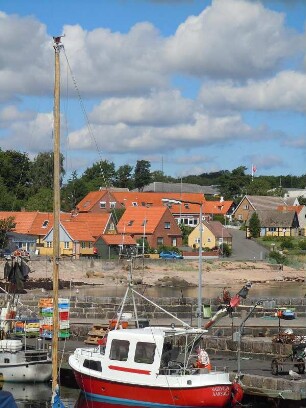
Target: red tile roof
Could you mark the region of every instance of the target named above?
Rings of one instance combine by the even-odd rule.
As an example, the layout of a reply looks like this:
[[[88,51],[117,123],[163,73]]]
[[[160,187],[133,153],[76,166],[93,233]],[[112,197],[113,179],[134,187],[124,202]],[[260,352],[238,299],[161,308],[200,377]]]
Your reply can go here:
[[[216,214],[226,215],[233,204],[233,201],[221,201],[223,202],[217,201],[206,201],[203,207],[203,213],[207,214],[211,214],[218,215]]]
[[[129,235],[124,234],[105,234],[100,236],[100,238],[102,238],[107,245],[136,245],[136,241]]]
[[[284,206],[286,205],[282,206],[283,205],[277,207],[278,212],[279,211],[285,212],[287,211],[296,212],[298,214],[301,212],[304,206],[303,205],[293,206]]]
[[[117,225],[117,229],[119,233],[132,234],[144,234],[142,233],[150,234],[154,233],[162,217],[166,211],[170,211],[165,207],[128,207],[122,216]],[[146,224],[144,227],[144,220],[146,220]]]

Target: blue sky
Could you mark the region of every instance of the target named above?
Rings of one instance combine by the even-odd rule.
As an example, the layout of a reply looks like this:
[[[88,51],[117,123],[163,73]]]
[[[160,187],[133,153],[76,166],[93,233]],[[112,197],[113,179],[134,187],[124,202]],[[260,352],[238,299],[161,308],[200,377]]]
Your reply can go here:
[[[52,150],[53,59],[52,36],[65,33],[63,40],[66,52],[61,54],[62,75],[61,80],[62,146],[68,178],[73,170],[80,175],[86,168],[101,159],[113,161],[117,167],[127,163],[134,166],[137,160],[150,160],[152,170],[163,170],[165,174],[177,177],[245,166],[250,170],[253,163],[257,168],[256,175],[305,174],[306,149],[305,114],[306,105],[305,44],[306,1],[302,0],[212,0],[134,0],[90,0],[86,2],[77,0],[30,0],[0,0],[0,140],[2,150],[13,149],[28,153],[32,159],[39,152]],[[72,69],[90,124],[88,129],[66,61]]]

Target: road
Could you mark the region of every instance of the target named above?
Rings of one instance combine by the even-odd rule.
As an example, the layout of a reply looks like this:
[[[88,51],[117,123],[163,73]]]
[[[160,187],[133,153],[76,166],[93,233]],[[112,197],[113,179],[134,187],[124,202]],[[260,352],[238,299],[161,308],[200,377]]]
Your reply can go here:
[[[238,230],[233,228],[228,228],[228,230],[232,236],[233,251],[231,257],[228,259],[235,260],[263,260],[267,256],[268,250],[264,248],[251,239],[246,239],[245,231]]]

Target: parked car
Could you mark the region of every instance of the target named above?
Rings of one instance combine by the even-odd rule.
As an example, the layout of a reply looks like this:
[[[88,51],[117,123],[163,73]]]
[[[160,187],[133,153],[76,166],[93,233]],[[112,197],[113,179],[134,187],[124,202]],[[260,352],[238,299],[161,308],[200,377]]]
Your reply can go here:
[[[7,248],[5,249],[1,249],[0,252],[0,257],[2,258],[6,258],[10,256],[11,256],[11,250]]]
[[[183,259],[184,257],[180,254],[173,251],[162,251],[159,255],[160,258],[165,259]]]

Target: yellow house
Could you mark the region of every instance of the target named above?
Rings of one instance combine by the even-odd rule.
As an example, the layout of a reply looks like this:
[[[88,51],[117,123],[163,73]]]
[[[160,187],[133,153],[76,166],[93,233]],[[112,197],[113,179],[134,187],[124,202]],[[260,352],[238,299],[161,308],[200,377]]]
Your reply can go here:
[[[209,221],[211,222],[204,221],[202,224],[202,247],[211,249],[220,247],[224,243],[231,247],[232,247],[232,237],[227,228],[226,228],[218,221]],[[200,238],[200,224],[198,224],[190,234],[188,238],[188,246],[194,248],[199,248]]]
[[[61,256],[69,256],[78,258],[84,256],[91,256],[95,255],[95,251],[94,242],[96,241],[97,237],[103,234],[116,234],[117,232],[114,220],[111,213],[97,214],[83,214],[71,214],[69,217],[61,215],[60,230],[60,252]],[[40,252],[41,255],[51,256],[53,253],[53,226],[43,239],[44,245]]]

